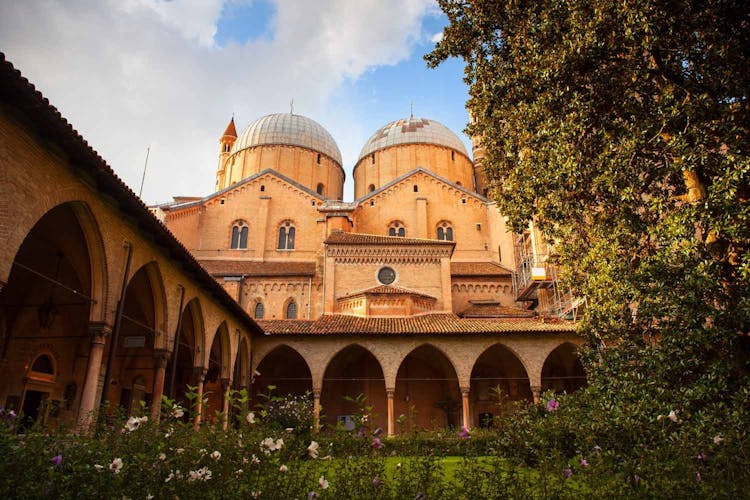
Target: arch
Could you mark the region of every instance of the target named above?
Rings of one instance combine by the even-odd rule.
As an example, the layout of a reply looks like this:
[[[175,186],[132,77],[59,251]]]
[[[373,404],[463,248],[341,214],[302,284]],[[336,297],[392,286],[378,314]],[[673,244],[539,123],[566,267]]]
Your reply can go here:
[[[296,229],[294,223],[290,220],[285,220],[280,223],[278,229],[278,233],[277,250],[295,250],[295,243]]]
[[[255,379],[252,386],[253,402],[261,402],[260,395],[269,393],[269,386],[275,387],[271,393],[275,395],[301,395],[313,390],[311,370],[305,358],[295,349],[285,344],[281,344],[270,351],[259,362],[255,371]]]
[[[0,283],[4,277],[1,272],[7,270],[6,289],[10,281],[11,275],[16,269],[20,253],[30,235],[37,234],[41,228],[45,228],[50,218],[58,218],[62,212],[72,213],[74,217],[70,222],[74,222],[74,226],[57,226],[57,228],[68,227],[74,232],[71,236],[77,236],[78,230],[82,234],[88,258],[90,286],[86,294],[92,300],[89,314],[91,321],[104,321],[107,308],[106,302],[107,298],[108,282],[107,261],[102,234],[97,221],[87,202],[80,200],[68,200],[51,206],[43,212],[39,212],[39,217],[34,219],[32,224],[25,226],[26,232],[14,231],[7,247],[8,253],[3,255],[8,259],[0,259]],[[17,234],[23,234],[23,239],[18,239]],[[52,255],[56,252],[50,251],[48,255]]]
[[[298,319],[298,309],[296,301],[291,297],[286,303],[284,310],[284,319]]]
[[[350,416],[363,414],[361,405],[372,407],[365,424],[373,429],[379,427],[383,429],[387,428],[387,403],[384,373],[380,362],[372,352],[359,344],[351,344],[338,351],[328,362],[323,377],[321,399],[321,403],[325,410],[325,423],[330,426],[335,426],[340,423],[346,426],[353,422]],[[361,395],[364,397],[360,404],[352,401]]]
[[[188,391],[188,385],[195,385],[194,379],[195,367],[203,367],[204,361],[204,353],[202,347],[205,343],[205,337],[203,311],[199,298],[195,297],[189,301],[183,309],[176,351],[173,351],[168,364],[166,373],[168,378],[165,382],[165,393],[181,402],[184,406],[189,407],[190,403],[185,395]],[[174,349],[172,344],[170,350]]]
[[[442,350],[431,344],[423,344],[411,351],[402,361],[397,372],[394,402],[394,409],[397,416],[404,415],[404,426],[396,431],[413,431],[420,428],[432,429],[459,426],[460,422],[461,398],[456,369],[449,357]]]
[[[506,416],[516,408],[516,402],[523,401],[531,402],[533,400],[528,373],[520,358],[508,347],[500,343],[496,343],[486,349],[475,361],[470,378],[470,397],[472,421],[473,425],[489,426],[494,418]]]
[[[233,381],[233,387],[236,391],[247,387],[249,380],[250,351],[248,338],[243,335],[239,343],[236,359],[234,364]]]
[[[548,390],[552,390],[556,392],[563,392],[572,393],[586,385],[586,375],[582,364],[576,352],[577,346],[569,342],[564,342],[551,351],[543,364],[541,377],[542,391]]]
[[[155,349],[165,347],[167,336],[164,331],[166,324],[166,295],[162,278],[158,265],[154,260],[141,266],[131,275],[126,288],[122,306],[122,318],[117,345],[109,345],[109,349],[115,349],[111,372],[112,382],[106,389],[107,401],[111,402],[113,407],[119,406],[126,414],[140,413],[141,403],[151,407],[154,377]]]
[[[368,187],[368,192],[370,193],[375,191],[375,189],[376,189],[374,184],[370,184]]]
[[[231,370],[231,343],[227,323],[222,321],[213,336],[210,348],[207,351],[208,355],[204,366],[207,370],[204,380],[203,394],[207,402],[204,408],[204,415],[209,419],[213,418],[217,411],[221,411],[223,407],[223,396],[226,385],[230,378]]]
[[[438,240],[449,241],[454,241],[454,232],[452,224],[450,221],[443,220],[437,224],[436,232]]]
[[[317,194],[323,196],[324,194],[325,187],[323,183],[318,183],[316,189]]]
[[[254,318],[257,319],[263,319],[265,314],[265,307],[263,303],[260,299],[258,299],[255,305],[254,310]]]
[[[51,414],[39,411],[48,401],[63,401],[66,397],[76,399],[81,395],[64,390],[72,383],[79,388],[83,383],[84,371],[66,370],[63,376],[57,366],[76,366],[81,354],[89,351],[89,321],[93,318],[101,319],[105,313],[106,268],[101,235],[87,206],[81,202],[67,202],[55,206],[39,218],[23,239],[10,263],[10,271],[7,282],[0,291],[0,358],[7,360],[0,369],[0,402],[17,411],[26,411],[31,421],[38,418],[45,422],[48,415],[52,423],[69,422],[76,418],[77,404],[66,405]],[[54,367],[54,374],[31,370],[41,354],[47,354]]]
[[[393,220],[395,221],[390,222],[388,226],[388,235],[391,236],[406,237],[406,231],[405,226],[402,221],[398,220]]]
[[[230,249],[241,249],[239,250],[247,249],[249,229],[248,223],[245,221],[240,219],[233,222],[232,224],[230,242]]]

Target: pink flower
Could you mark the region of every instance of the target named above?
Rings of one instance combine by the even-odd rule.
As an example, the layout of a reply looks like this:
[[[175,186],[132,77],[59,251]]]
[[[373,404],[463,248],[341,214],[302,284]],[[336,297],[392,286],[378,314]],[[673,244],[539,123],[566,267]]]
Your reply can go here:
[[[550,412],[556,411],[559,407],[559,402],[555,399],[553,398],[548,401],[546,405],[546,409],[549,413]]]
[[[702,479],[701,475],[699,471],[696,471],[696,481],[700,482]]]
[[[379,436],[383,432],[382,428],[378,427],[373,433],[374,436]]]
[[[462,426],[462,427],[458,435],[459,435],[459,437],[463,439],[467,439],[470,437],[470,433],[468,429],[464,426]]]
[[[580,466],[583,467],[588,467],[589,465],[589,464],[585,458],[581,458],[580,461]]]
[[[697,460],[702,462],[706,462],[707,460],[707,456],[705,453],[701,452],[697,455]]]
[[[376,450],[380,450],[383,446],[382,442],[381,441],[378,437],[375,437],[372,442],[371,447]]]
[[[571,476],[572,478],[573,473],[572,469],[569,467],[567,467],[563,469],[563,474],[566,479],[569,479]]]
[[[373,486],[377,487],[381,485],[382,484],[382,480],[378,477],[380,476],[375,476],[372,481]]]
[[[59,453],[50,460],[51,464],[56,466],[61,464],[62,462],[62,454]]]

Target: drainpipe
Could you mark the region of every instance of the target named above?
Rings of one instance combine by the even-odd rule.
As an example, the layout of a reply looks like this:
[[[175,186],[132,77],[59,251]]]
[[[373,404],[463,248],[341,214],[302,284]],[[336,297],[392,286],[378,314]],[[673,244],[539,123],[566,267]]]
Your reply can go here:
[[[308,277],[308,293],[307,314],[307,320],[311,319],[311,289],[312,277]]]
[[[178,359],[179,337],[183,313],[185,289],[182,285],[178,285],[181,291],[178,313],[178,319],[173,343],[172,358],[172,363],[170,369],[170,378],[168,394],[170,398],[175,399],[174,387],[176,375],[176,370]]]
[[[130,267],[132,254],[132,245],[126,241],[127,252],[125,269],[122,281],[121,290],[116,311],[115,321],[112,333],[110,345],[105,371],[102,390],[101,405],[103,409],[108,400],[108,389],[110,382],[112,365],[117,348],[117,344],[121,325]]]

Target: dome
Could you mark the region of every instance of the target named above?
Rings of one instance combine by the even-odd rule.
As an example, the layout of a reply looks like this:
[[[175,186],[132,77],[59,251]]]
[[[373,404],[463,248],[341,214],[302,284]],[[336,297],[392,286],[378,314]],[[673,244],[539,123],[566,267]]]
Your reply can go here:
[[[421,143],[432,144],[446,147],[457,151],[468,157],[468,153],[465,146],[458,136],[445,126],[437,121],[412,117],[394,121],[382,127],[373,134],[361,150],[358,160],[376,151],[395,145]]]
[[[341,153],[335,141],[328,131],[312,119],[300,115],[289,113],[279,113],[265,116],[258,119],[249,125],[241,134],[232,147],[233,154],[245,149],[263,145],[290,145],[304,147],[326,155],[342,165]]]

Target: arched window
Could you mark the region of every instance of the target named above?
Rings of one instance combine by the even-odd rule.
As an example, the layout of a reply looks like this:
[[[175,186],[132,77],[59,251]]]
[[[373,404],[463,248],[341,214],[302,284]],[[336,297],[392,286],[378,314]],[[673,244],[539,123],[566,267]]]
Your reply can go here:
[[[278,238],[278,242],[277,249],[282,250],[293,250],[295,247],[295,236],[296,230],[290,221],[286,221],[279,227]]]
[[[232,228],[232,232],[230,244],[230,249],[247,249],[247,244],[249,229],[248,225],[243,221],[238,221],[234,223]]]
[[[317,194],[322,195],[324,194],[324,185],[321,183],[319,183],[316,190]]]
[[[372,192],[375,191],[375,186],[374,184],[370,184],[368,188],[368,192]]]
[[[49,355],[43,354],[36,358],[32,366],[31,371],[50,375],[54,375],[54,365]]]
[[[398,221],[393,221],[389,226],[388,235],[391,236],[405,237],[405,228],[402,222]]]
[[[321,155],[319,152],[317,155],[317,164],[320,164],[321,162]]]
[[[295,301],[294,300],[290,300],[286,307],[285,316],[286,319],[297,319],[297,305]]]
[[[454,241],[453,233],[453,229],[451,223],[446,221],[443,221],[438,225],[437,230],[437,239],[445,241]]]
[[[263,319],[264,315],[264,306],[262,302],[257,302],[255,306],[254,314],[254,318],[257,319]]]

